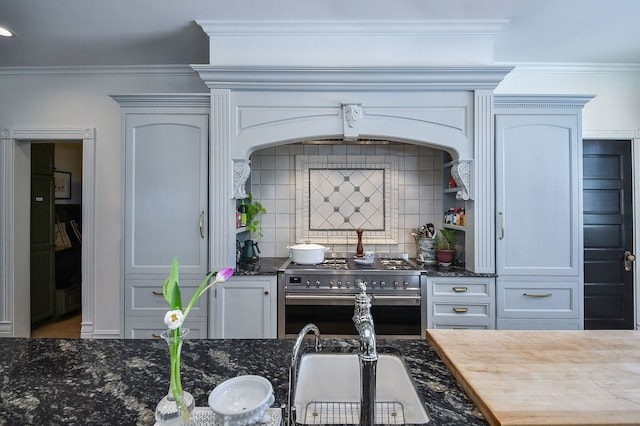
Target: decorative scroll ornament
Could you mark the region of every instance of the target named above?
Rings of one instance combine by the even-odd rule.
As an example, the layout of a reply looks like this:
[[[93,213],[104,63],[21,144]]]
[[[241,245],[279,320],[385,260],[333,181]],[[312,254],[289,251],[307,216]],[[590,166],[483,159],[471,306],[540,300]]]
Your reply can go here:
[[[234,160],[233,171],[234,198],[238,199],[242,199],[247,198],[247,195],[245,187],[246,182],[250,174],[250,162],[247,160]]]
[[[461,200],[468,200],[472,198],[471,183],[471,161],[468,160],[459,161],[451,167],[451,174],[455,181],[459,189],[456,195],[456,199]]]
[[[357,104],[344,104],[343,107],[343,114],[345,123],[348,127],[353,128],[360,119],[362,112],[361,105]]]
[[[342,104],[343,118],[343,122],[344,140],[357,140],[359,133],[357,127],[363,115],[362,108],[360,104]]]

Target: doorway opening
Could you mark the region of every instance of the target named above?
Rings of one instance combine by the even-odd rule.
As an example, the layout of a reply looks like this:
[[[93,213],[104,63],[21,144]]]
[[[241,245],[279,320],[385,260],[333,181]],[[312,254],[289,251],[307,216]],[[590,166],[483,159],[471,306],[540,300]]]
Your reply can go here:
[[[74,141],[40,141],[31,143],[31,160],[30,279],[31,337],[68,338],[80,338],[81,330],[82,241],[82,140]]]

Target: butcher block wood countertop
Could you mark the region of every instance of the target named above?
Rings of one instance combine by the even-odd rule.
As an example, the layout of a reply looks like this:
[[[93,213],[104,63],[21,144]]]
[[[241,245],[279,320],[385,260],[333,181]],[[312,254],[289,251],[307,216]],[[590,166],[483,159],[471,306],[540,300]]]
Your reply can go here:
[[[453,374],[490,423],[496,425],[640,425],[640,331],[627,330],[551,331],[505,330],[434,330],[428,329],[427,338]]]

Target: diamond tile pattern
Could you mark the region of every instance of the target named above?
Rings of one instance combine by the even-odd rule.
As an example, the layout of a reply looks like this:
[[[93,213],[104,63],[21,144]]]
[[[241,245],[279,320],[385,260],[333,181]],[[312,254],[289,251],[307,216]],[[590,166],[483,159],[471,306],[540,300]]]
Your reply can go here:
[[[296,159],[296,240],[330,243],[343,243],[354,235],[357,228],[362,228],[366,231],[367,241],[376,244],[396,244],[398,237],[398,156],[370,155],[298,155]]]
[[[352,230],[359,227],[367,230],[384,231],[385,201],[384,185],[385,181],[385,170],[381,169],[309,169],[309,211],[315,212],[309,218],[309,230],[314,231],[345,230]]]

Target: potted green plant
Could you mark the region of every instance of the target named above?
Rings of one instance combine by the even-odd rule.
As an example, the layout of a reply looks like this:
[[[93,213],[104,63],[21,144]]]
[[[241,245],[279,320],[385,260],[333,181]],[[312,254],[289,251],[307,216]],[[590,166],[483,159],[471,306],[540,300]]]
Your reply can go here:
[[[448,266],[452,264],[454,260],[455,256],[455,230],[451,229],[440,229],[440,235],[436,235],[436,256],[439,263],[444,266]]]
[[[263,228],[259,220],[259,215],[268,213],[262,204],[258,201],[254,201],[251,194],[248,194],[246,212],[247,218],[247,222],[246,229],[251,232],[251,235],[261,238],[263,237]]]

